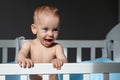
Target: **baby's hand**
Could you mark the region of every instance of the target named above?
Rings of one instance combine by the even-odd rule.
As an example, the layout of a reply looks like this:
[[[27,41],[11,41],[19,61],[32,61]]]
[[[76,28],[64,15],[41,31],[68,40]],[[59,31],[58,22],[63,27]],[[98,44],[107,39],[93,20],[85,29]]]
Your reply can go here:
[[[53,59],[52,61],[53,67],[57,69],[58,70],[60,70],[63,64],[63,61],[59,59]]]
[[[30,68],[34,66],[34,64],[31,59],[25,58],[27,59],[25,59],[18,61],[18,62],[20,66],[21,67],[26,68],[26,67]]]

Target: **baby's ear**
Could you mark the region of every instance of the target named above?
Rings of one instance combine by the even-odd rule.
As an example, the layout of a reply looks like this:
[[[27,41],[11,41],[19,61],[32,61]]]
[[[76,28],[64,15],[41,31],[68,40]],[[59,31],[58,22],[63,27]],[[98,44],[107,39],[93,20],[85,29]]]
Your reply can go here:
[[[33,33],[34,34],[38,33],[37,32],[37,26],[34,24],[31,25],[31,30]]]

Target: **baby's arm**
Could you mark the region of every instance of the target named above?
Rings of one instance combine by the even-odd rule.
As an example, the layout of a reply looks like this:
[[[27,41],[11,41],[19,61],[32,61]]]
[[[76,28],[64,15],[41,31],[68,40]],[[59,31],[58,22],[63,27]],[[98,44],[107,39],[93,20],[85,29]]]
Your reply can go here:
[[[52,61],[53,67],[57,69],[61,69],[61,66],[68,61],[67,60],[67,59],[65,55],[64,54],[63,47],[59,44],[58,43],[56,50],[56,59],[53,59]]]
[[[31,59],[29,58],[28,57],[30,49],[30,42],[28,41],[29,42],[26,41],[22,46],[19,52],[17,57],[17,61],[21,67],[25,67],[23,68],[28,67],[29,68],[33,66],[33,63]]]

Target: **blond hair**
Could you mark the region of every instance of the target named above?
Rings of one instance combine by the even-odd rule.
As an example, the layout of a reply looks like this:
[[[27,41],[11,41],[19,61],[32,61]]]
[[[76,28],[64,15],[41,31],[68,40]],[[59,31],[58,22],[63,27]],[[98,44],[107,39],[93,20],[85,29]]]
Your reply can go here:
[[[57,8],[54,6],[50,4],[44,4],[36,8],[34,12],[34,17],[33,18],[35,25],[37,23],[37,19],[38,21],[39,19],[38,15],[43,13],[47,14],[51,14],[52,12],[52,15],[57,16],[60,20],[60,14],[58,8]]]

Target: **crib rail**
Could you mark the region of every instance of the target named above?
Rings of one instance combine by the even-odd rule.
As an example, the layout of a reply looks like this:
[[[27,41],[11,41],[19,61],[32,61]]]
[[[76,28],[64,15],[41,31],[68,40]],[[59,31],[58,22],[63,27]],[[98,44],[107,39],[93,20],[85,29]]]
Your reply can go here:
[[[8,62],[7,57],[8,59],[8,48],[15,48],[16,50],[16,40],[0,40],[0,48],[2,52],[0,52],[1,55],[2,53],[2,63],[4,63]]]
[[[1,74],[0,78],[1,80],[5,80],[5,75],[18,75],[16,74],[20,75],[18,74],[22,75],[21,78],[21,80],[28,80],[25,78],[28,78],[24,75],[33,74],[42,74],[44,75],[43,80],[49,80],[48,74],[66,74],[62,77],[64,77],[63,80],[69,80],[69,74],[77,74],[81,73],[85,74],[96,73],[106,73],[104,74],[113,73],[120,73],[120,63],[66,63],[62,66],[61,70],[57,70],[53,68],[51,63],[43,63],[41,64],[35,64],[33,68],[19,68],[21,67],[17,64],[0,64],[0,76]],[[89,79],[85,79],[83,80],[87,80]],[[116,64],[116,68],[115,66]]]

